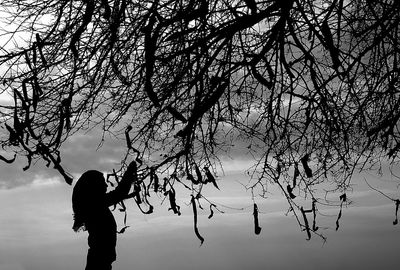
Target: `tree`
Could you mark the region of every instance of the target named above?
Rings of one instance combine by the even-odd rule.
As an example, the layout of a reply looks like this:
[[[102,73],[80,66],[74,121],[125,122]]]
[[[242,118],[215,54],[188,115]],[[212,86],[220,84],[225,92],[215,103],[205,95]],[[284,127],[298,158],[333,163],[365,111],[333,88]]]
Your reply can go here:
[[[164,194],[170,201],[171,209],[179,215],[174,186],[181,185],[191,190],[196,233],[201,239],[196,226],[198,200],[206,200],[201,191],[201,186],[211,183],[218,187],[215,177],[215,169],[221,153],[227,153],[238,144],[247,146],[248,155],[255,159],[251,171],[255,182],[247,188],[261,190],[264,196],[270,184],[278,186],[289,203],[289,208],[309,237],[316,232],[315,218],[318,213],[317,205],[326,202],[321,194],[321,185],[328,183],[334,188],[326,192],[337,193],[340,207],[345,203],[352,176],[356,170],[366,170],[385,160],[397,163],[400,140],[398,124],[400,116],[399,77],[399,31],[400,5],[398,1],[288,0],[277,1],[163,0],[142,1],[108,0],[56,1],[52,0],[30,1],[2,0],[0,6],[10,27],[1,31],[5,41],[0,58],[2,73],[1,92],[11,94],[15,103],[1,105],[2,146],[7,152],[27,157],[27,170],[33,160],[44,159],[63,175],[67,183],[71,184],[72,179],[62,165],[59,149],[65,140],[78,132],[100,126],[104,133],[125,139],[127,148],[123,161],[134,158],[141,164],[141,180],[131,195],[139,205],[146,204],[150,189]],[[305,210],[295,197],[310,198],[311,210]],[[258,209],[254,204],[256,232],[260,230],[257,217]],[[308,212],[313,212],[314,224],[310,226],[307,219]],[[124,166],[113,174],[118,176]],[[6,162],[14,161],[3,157]]]

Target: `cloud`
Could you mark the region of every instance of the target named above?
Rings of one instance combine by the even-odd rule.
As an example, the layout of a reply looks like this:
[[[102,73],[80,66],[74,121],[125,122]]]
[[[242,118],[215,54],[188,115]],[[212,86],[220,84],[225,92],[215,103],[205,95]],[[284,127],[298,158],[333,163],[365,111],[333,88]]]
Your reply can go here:
[[[102,146],[98,148],[101,141],[101,130],[95,129],[90,132],[85,134],[75,134],[66,141],[62,146],[60,150],[62,159],[61,163],[65,170],[76,178],[85,171],[90,169],[94,169],[106,172],[111,172],[113,168],[118,168],[121,159],[124,155],[126,150],[124,141],[110,138],[106,138]],[[10,188],[30,184],[35,181],[64,181],[56,169],[54,169],[52,163],[48,168],[45,163],[42,159],[32,163],[31,167],[26,172],[21,169],[27,165],[27,159],[18,155],[16,161],[10,165],[0,161],[0,188]]]
[[[104,172],[109,172],[120,167],[120,163],[126,152],[126,147],[124,139],[113,138],[110,136],[105,138],[103,143],[101,140],[102,134],[99,129],[95,129],[87,133],[78,133],[69,138],[62,146],[60,150],[62,160],[61,163],[65,170],[74,176],[75,180],[86,170],[94,169]],[[29,184],[35,181],[37,185],[39,181],[64,181],[58,172],[52,165],[46,168],[46,163],[42,160],[38,160],[32,164],[28,171],[24,171],[21,169],[27,165],[27,161],[25,157],[17,156],[16,161],[10,165],[0,161],[0,188],[11,188]],[[252,165],[254,161],[246,156],[244,143],[238,142],[232,149],[231,156],[221,156],[223,171],[218,167],[218,174],[244,171]],[[2,153],[6,156],[8,154]]]
[[[113,168],[117,168],[126,151],[125,143],[124,141],[112,138],[105,139],[104,143],[102,143],[100,147],[101,139],[101,131],[97,130],[86,134],[77,134],[70,138],[63,146],[61,152],[63,163],[68,171],[72,173],[76,173],[80,174],[85,171],[90,169],[94,169],[102,171],[112,171]]]
[[[14,100],[12,96],[13,95],[10,95],[7,91],[6,93],[5,91],[0,93],[0,105],[5,107],[6,106],[12,105],[14,104]]]
[[[39,178],[39,176],[42,178],[49,178],[58,176],[54,169],[46,167],[44,162],[40,160],[32,164],[29,170],[25,171],[24,172],[22,168],[26,166],[27,164],[26,158],[17,156],[16,160],[12,164],[8,164],[4,162],[0,162],[0,189],[16,187],[32,183],[34,180]]]

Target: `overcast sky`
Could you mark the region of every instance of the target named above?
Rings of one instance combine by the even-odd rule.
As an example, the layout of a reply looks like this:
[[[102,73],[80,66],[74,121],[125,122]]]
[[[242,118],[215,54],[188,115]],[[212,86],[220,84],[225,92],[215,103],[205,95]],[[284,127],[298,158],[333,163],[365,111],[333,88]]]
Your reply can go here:
[[[142,215],[129,201],[128,222],[129,227],[126,233],[118,236],[117,260],[114,264],[113,270],[139,269],[144,270],[166,269],[183,270],[225,269],[234,270],[267,268],[272,269],[374,269],[386,269],[399,267],[398,253],[400,240],[400,225],[393,226],[395,204],[365,185],[364,176],[373,185],[394,198],[400,198],[398,187],[399,181],[386,176],[356,175],[353,180],[354,192],[346,194],[355,203],[344,209],[339,231],[335,231],[335,222],[339,209],[335,208],[320,209],[323,216],[318,217],[320,229],[329,240],[325,243],[315,236],[309,242],[305,233],[300,230],[292,215],[286,215],[287,205],[279,192],[271,193],[266,200],[257,199],[260,215],[261,235],[254,235],[251,195],[241,186],[249,180],[243,170],[252,164],[236,149],[232,155],[234,159],[223,159],[225,166],[225,175],[218,178],[220,191],[207,186],[205,194],[223,210],[225,214],[217,213],[211,220],[207,219],[209,211],[199,211],[199,229],[205,240],[202,247],[194,234],[189,196],[178,197],[178,204],[182,207],[183,215],[179,217],[167,211],[167,206],[153,196],[156,212],[151,215]],[[22,157],[13,164],[0,163],[0,270],[84,270],[87,250],[87,232],[77,233],[72,232],[71,187],[65,184],[53,168],[46,168],[43,162],[39,162],[26,172],[22,171],[27,162]],[[72,137],[63,147],[62,155],[64,167],[77,178],[84,170],[93,169],[108,172],[117,167],[125,149],[125,142],[108,139],[101,149],[96,150],[99,142],[94,133]],[[115,215],[121,229],[123,217],[116,212]]]
[[[128,201],[128,229],[126,233],[118,236],[117,260],[114,264],[114,270],[138,269],[144,270],[167,269],[181,270],[226,269],[232,270],[269,268],[267,269],[290,269],[294,267],[312,269],[370,269],[396,267],[398,263],[398,252],[400,240],[400,226],[392,226],[395,208],[393,203],[375,191],[367,188],[363,180],[364,176],[379,189],[396,198],[400,197],[395,181],[388,177],[375,177],[371,175],[357,175],[354,179],[354,192],[347,195],[355,202],[344,210],[339,231],[335,232],[335,221],[338,214],[338,208],[320,209],[324,217],[319,217],[320,230],[329,240],[325,243],[315,236],[309,242],[305,233],[300,230],[294,218],[290,215],[286,216],[287,205],[279,192],[274,192],[265,199],[257,199],[260,215],[261,235],[254,235],[251,194],[242,187],[249,180],[244,171],[251,163],[237,150],[233,153],[234,159],[223,159],[225,166],[225,175],[218,178],[221,191],[206,186],[205,194],[223,210],[225,214],[217,213],[211,220],[207,219],[209,212],[199,210],[199,229],[206,242],[201,246],[193,231],[190,196],[180,196],[177,203],[182,207],[183,216],[178,217],[167,211],[167,205],[153,195],[152,199],[157,211],[151,215],[142,215],[132,203]],[[77,233],[72,232],[71,187],[64,182],[53,168],[46,168],[43,162],[39,162],[26,172],[22,170],[27,161],[21,158],[11,165],[0,163],[0,270],[84,270],[87,250],[87,232]],[[99,143],[95,133],[73,136],[61,149],[64,167],[77,178],[84,170],[93,169],[108,172],[117,167],[125,149],[125,142],[108,139],[102,147],[96,150]],[[115,215],[121,229],[123,218],[116,210]]]
[[[369,182],[394,198],[400,198],[398,183],[386,176],[356,175],[353,180],[355,191],[347,195],[354,203],[343,210],[339,231],[335,231],[335,222],[338,212],[337,208],[320,209],[323,216],[319,216],[320,230],[328,239],[326,243],[314,236],[309,242],[305,233],[300,230],[292,215],[286,215],[287,205],[279,192],[270,194],[267,199],[257,199],[260,212],[261,235],[254,235],[251,196],[240,183],[245,184],[247,180],[244,170],[252,163],[241,156],[241,149],[234,149],[233,155],[237,158],[231,160],[225,159],[225,175],[218,178],[221,191],[210,189],[205,193],[225,213],[216,213],[212,219],[208,219],[208,211],[199,211],[199,229],[206,242],[201,246],[193,231],[190,197],[180,197],[177,202],[182,208],[183,215],[179,217],[167,210],[167,206],[153,196],[156,212],[151,215],[143,215],[128,201],[128,225],[130,226],[124,234],[118,235],[117,260],[113,265],[113,270],[189,270],[213,270],[292,269],[395,269],[399,268],[400,225],[393,226],[395,208],[393,203],[365,185],[362,177],[367,177]],[[71,186],[65,184],[54,169],[45,167],[43,162],[34,163],[28,172],[21,171],[26,164],[25,158],[20,158],[11,165],[0,162],[0,270],[83,270],[86,262],[87,244],[87,232],[76,233],[72,232]],[[63,166],[77,178],[85,170],[93,169],[108,172],[117,167],[121,157],[125,152],[125,142],[107,139],[106,144],[96,151],[99,141],[90,134],[73,136],[62,148]],[[115,215],[121,229],[123,217],[116,211]],[[0,103],[11,102],[4,96],[0,96]]]
[[[398,254],[400,239],[400,226],[393,226],[395,205],[376,192],[367,188],[363,180],[364,176],[376,187],[394,197],[400,197],[395,185],[391,178],[379,178],[369,175],[359,175],[354,178],[354,192],[347,195],[355,202],[344,210],[339,231],[335,231],[335,222],[338,212],[337,207],[321,210],[325,217],[319,217],[321,230],[329,240],[325,243],[315,236],[308,242],[305,233],[300,230],[293,217],[285,214],[288,207],[279,193],[272,193],[267,200],[257,200],[260,212],[261,234],[257,236],[253,234],[252,205],[250,194],[240,185],[248,180],[241,170],[250,164],[240,158],[227,163],[226,175],[219,178],[220,191],[210,188],[206,192],[211,200],[218,203],[225,214],[216,213],[212,220],[207,219],[208,211],[200,211],[199,224],[200,233],[205,237],[205,243],[201,246],[193,231],[190,197],[180,197],[177,202],[182,206],[183,215],[179,217],[166,210],[167,206],[153,196],[152,200],[157,209],[153,215],[142,215],[129,201],[128,222],[129,227],[126,233],[118,236],[117,260],[114,264],[114,270],[137,269],[145,270],[164,269],[184,270],[217,269],[291,269],[295,267],[301,269],[383,269],[398,267]],[[0,270],[65,270],[84,269],[87,249],[87,234],[72,232],[71,187],[61,181],[52,168],[46,169],[39,162],[30,172],[23,172],[17,165],[7,166],[1,164],[1,182],[3,187],[0,191]],[[96,152],[97,141],[89,136],[77,136],[66,145],[63,151],[65,166],[75,173],[88,169],[98,169],[106,172],[116,167],[121,150],[116,143],[110,143]],[[123,217],[114,213],[121,229]]]

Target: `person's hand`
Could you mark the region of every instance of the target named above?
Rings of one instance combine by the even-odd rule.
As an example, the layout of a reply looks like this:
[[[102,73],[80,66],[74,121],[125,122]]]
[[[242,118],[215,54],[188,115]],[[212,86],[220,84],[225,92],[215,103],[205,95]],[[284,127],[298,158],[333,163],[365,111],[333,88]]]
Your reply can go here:
[[[135,161],[132,161],[128,166],[127,171],[132,172],[137,172],[137,165]]]
[[[128,166],[126,171],[125,174],[125,175],[129,177],[128,178],[132,180],[132,182],[135,182],[137,179],[137,165],[135,161],[132,161]]]

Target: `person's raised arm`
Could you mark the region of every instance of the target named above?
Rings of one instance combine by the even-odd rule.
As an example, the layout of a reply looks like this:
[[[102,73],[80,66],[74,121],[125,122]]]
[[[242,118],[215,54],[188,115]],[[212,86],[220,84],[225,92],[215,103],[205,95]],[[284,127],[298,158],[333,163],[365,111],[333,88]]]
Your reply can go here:
[[[136,180],[137,182],[137,166],[135,161],[132,161],[129,165],[117,187],[112,191],[106,193],[106,198],[107,206],[110,206],[116,204],[124,199],[125,199],[129,192],[132,185]]]

